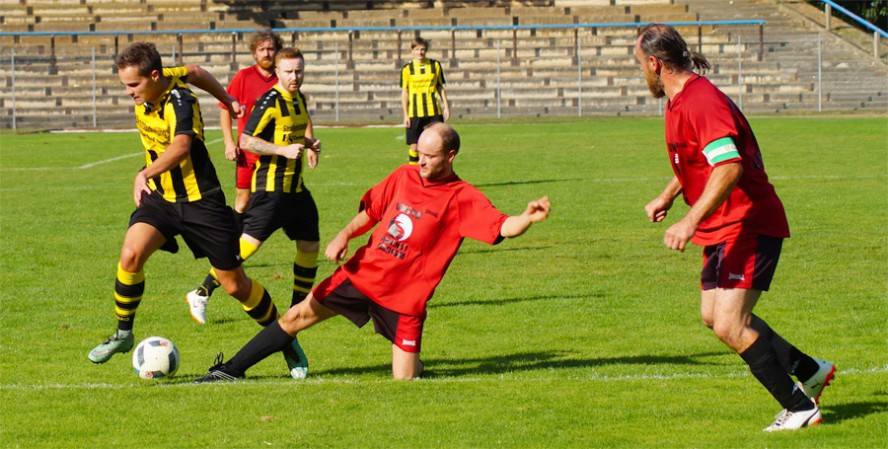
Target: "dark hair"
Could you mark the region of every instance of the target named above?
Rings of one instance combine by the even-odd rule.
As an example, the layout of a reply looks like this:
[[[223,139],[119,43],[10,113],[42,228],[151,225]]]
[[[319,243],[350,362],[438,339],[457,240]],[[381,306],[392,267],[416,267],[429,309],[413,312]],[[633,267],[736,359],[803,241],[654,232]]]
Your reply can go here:
[[[421,45],[425,46],[427,50],[429,49],[429,45],[428,41],[420,36],[416,36],[413,40],[412,44],[411,45],[411,49],[412,49],[420,45]]]
[[[150,76],[152,71],[156,70],[161,73],[163,68],[161,57],[153,43],[141,42],[136,42],[124,49],[116,58],[116,64],[118,69],[123,69],[127,67],[137,67],[139,75],[144,76]]]
[[[275,57],[275,65],[277,65],[280,60],[285,59],[302,59],[304,62],[304,56],[298,48],[292,47],[281,48],[276,54]]]
[[[660,60],[666,66],[673,69],[684,69],[689,70],[696,69],[703,72],[712,67],[705,56],[690,49],[685,41],[675,28],[665,24],[653,23],[642,29],[638,39],[640,48],[645,55],[653,56]]]
[[[265,28],[256,32],[250,42],[250,52],[254,54],[256,50],[263,42],[272,41],[276,52],[280,50],[283,46],[283,41],[280,36],[269,28]]]

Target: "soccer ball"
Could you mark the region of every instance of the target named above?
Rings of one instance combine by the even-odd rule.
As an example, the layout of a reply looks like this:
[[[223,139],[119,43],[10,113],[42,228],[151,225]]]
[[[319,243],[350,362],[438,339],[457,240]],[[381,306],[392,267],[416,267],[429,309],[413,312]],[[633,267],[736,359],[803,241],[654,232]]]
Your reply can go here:
[[[133,363],[134,371],[140,378],[150,380],[173,376],[177,370],[180,362],[178,350],[174,344],[169,340],[165,338],[157,336],[152,336],[141,341],[137,346],[133,354]]]

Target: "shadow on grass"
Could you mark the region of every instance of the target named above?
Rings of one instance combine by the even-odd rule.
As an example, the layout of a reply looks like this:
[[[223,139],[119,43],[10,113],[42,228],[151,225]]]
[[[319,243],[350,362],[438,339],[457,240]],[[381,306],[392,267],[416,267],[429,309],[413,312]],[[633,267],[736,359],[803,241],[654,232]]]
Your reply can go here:
[[[459,301],[452,301],[437,303],[433,302],[429,303],[428,308],[432,309],[436,308],[457,307],[476,305],[492,306],[496,306],[535,301],[546,300],[544,301],[582,299],[607,297],[604,292],[591,292],[585,294],[563,295],[558,294],[548,295],[543,295],[515,298],[486,299]]]
[[[593,368],[614,365],[636,365],[640,366],[659,365],[714,365],[715,363],[701,361],[700,358],[723,355],[723,352],[713,352],[684,356],[656,356],[650,355],[596,358],[584,359],[568,358],[572,354],[562,351],[553,351],[549,352],[538,352],[518,353],[492,357],[472,358],[435,358],[425,359],[426,370],[422,377],[430,379],[448,377],[499,375],[525,371],[560,369]],[[353,376],[378,372],[386,376],[390,375],[391,365],[386,363],[378,365],[334,369],[322,371],[316,374]]]
[[[821,410],[823,417],[825,423],[836,424],[840,423],[846,420],[851,420],[875,414],[882,414],[888,412],[888,402],[884,401],[880,402],[867,401],[863,402],[855,402],[846,404],[832,405],[821,403]]]
[[[472,184],[478,188],[495,187],[517,185],[546,184],[553,183],[584,181],[587,179],[585,178],[569,178],[567,179],[553,179],[531,180],[511,181],[507,181],[491,183]]]
[[[469,250],[460,250],[458,254],[461,256],[474,255],[484,255],[492,253],[513,252],[544,250],[552,248],[552,246],[510,246],[506,247],[501,245],[491,247]]]

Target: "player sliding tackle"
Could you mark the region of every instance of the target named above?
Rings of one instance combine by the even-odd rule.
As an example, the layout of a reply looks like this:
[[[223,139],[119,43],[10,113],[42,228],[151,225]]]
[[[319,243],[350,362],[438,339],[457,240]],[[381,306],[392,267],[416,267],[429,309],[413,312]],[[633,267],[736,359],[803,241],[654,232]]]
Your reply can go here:
[[[532,224],[545,220],[551,211],[548,197],[529,202],[523,213],[509,216],[498,211],[480,191],[457,176],[452,166],[460,148],[460,137],[449,125],[439,122],[432,125],[423,132],[418,143],[419,165],[402,165],[380,183],[366,192],[360,202],[358,215],[328,244],[325,255],[338,263],[347,256],[349,241],[375,228],[368,243],[357,250],[353,256],[313,290],[305,300],[293,307],[280,319],[256,335],[229,361],[217,364],[194,382],[209,382],[242,378],[248,369],[266,357],[288,346],[298,332],[340,313],[360,327],[372,319],[377,331],[392,343],[392,371],[394,379],[403,380],[417,378],[422,374],[423,365],[419,357],[427,304],[462,242],[467,237],[491,244],[522,235]]]

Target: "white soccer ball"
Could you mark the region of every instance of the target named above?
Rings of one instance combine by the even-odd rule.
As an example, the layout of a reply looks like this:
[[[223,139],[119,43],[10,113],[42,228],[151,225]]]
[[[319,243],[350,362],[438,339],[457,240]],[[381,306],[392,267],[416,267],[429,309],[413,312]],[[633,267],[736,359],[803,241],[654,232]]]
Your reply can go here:
[[[137,346],[133,354],[133,365],[135,372],[140,378],[150,380],[163,378],[173,376],[177,370],[180,362],[178,349],[171,341],[165,338],[157,336],[152,336],[141,341]]]

